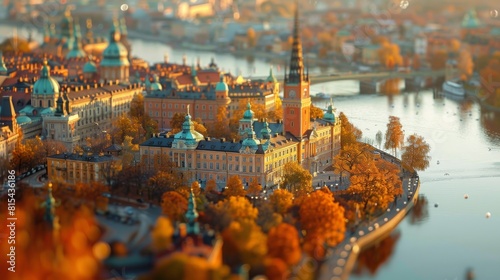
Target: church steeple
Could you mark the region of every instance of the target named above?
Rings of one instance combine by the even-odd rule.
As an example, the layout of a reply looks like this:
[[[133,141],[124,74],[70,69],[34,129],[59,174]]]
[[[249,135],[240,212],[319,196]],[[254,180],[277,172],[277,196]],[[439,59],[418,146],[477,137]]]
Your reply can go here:
[[[192,188],[191,190],[188,202],[188,207],[187,211],[185,215],[187,222],[187,234],[190,235],[197,235],[201,232],[200,231],[199,225],[197,221],[198,216],[199,216],[197,211],[196,210],[196,203],[194,194]]]
[[[293,36],[293,43],[291,53],[291,57],[287,75],[285,70],[284,96],[283,101],[283,110],[284,130],[299,138],[304,137],[307,130],[311,129],[310,120],[310,113],[311,101],[309,91],[309,78],[304,66],[301,41],[300,37],[299,14],[299,6],[297,2],[294,19]]]
[[[293,39],[291,56],[289,73],[286,79],[285,83],[298,83],[302,81],[307,81],[307,77],[304,73],[304,68],[302,46],[300,36],[299,13],[298,11],[299,7],[297,2],[294,17],[294,22]]]

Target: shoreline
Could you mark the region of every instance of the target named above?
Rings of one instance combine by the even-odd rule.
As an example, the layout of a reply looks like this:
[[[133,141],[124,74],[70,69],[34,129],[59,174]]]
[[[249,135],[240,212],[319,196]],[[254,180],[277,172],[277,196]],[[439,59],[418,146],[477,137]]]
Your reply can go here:
[[[368,222],[364,222],[357,226],[355,232],[350,234],[346,232],[344,240],[333,248],[328,249],[328,255],[319,270],[318,279],[323,280],[343,280],[348,279],[356,264],[358,256],[362,251],[367,249],[376,244],[391,234],[394,230],[410,211],[418,200],[418,196],[420,191],[420,180],[418,175],[415,177],[403,177],[402,183],[403,191],[403,196],[395,205],[389,206],[388,211]],[[382,151],[376,150],[396,160],[401,164],[400,160]],[[406,182],[407,188],[404,186]]]

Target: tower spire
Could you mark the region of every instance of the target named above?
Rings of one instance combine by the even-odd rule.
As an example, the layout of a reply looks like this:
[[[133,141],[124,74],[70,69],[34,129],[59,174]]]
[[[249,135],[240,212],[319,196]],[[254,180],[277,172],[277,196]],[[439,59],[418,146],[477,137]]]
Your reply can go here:
[[[304,73],[304,69],[302,53],[302,45],[300,37],[299,12],[298,13],[299,8],[298,2],[296,2],[296,5],[294,17],[294,22],[293,39],[289,74],[287,80],[288,83],[299,83],[305,78]]]

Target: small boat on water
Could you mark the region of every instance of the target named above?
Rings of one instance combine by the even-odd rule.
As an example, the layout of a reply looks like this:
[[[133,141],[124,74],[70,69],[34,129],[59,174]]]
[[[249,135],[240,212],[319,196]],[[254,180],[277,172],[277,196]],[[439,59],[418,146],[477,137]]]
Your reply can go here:
[[[465,90],[463,85],[459,83],[451,81],[447,81],[443,83],[443,91],[445,95],[454,98],[464,98],[465,96]]]
[[[321,92],[316,94],[313,96],[313,98],[318,99],[323,99],[327,98],[327,95],[325,93]]]

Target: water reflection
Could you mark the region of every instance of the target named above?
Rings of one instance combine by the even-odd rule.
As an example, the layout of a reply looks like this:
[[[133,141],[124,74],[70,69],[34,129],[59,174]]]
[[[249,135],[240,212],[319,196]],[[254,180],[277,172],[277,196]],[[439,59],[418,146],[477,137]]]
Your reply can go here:
[[[394,232],[378,244],[362,252],[358,257],[356,266],[353,271],[353,274],[358,275],[362,275],[367,273],[370,275],[375,275],[382,265],[388,261],[391,257],[394,251],[395,246],[399,239],[402,234],[398,231]]]
[[[409,213],[409,221],[411,225],[421,224],[426,221],[428,220],[429,216],[428,205],[428,201],[425,195],[419,195],[417,202],[413,207]]]
[[[481,125],[485,132],[489,141],[493,144],[498,145],[500,145],[500,112],[489,111],[489,110],[481,108]]]

